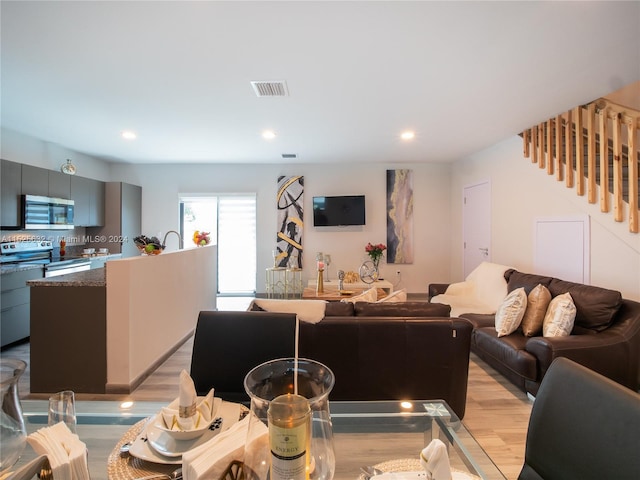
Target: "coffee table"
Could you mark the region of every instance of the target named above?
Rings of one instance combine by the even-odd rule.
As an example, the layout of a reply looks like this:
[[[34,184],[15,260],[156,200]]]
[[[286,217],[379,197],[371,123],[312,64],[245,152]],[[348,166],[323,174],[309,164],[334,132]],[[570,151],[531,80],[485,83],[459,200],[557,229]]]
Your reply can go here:
[[[434,438],[439,438],[448,446],[451,465],[455,469],[471,473],[483,479],[506,479],[444,401],[438,400],[424,400],[407,402],[387,401],[365,402],[330,402],[330,408],[333,426],[336,458],[335,480],[359,480],[361,466],[381,464],[389,465],[390,461],[402,463],[407,459],[416,460],[422,448]],[[165,403],[151,402],[136,402],[124,409],[119,401],[78,401],[76,406],[78,422],[77,433],[88,446],[89,467],[92,480],[120,480],[137,476],[110,478],[107,473],[107,463],[110,455],[126,433],[141,421],[158,412]],[[23,400],[22,404],[28,433],[47,425],[47,402],[40,400]],[[35,458],[35,454],[28,445],[16,468]],[[158,470],[166,472],[168,466],[164,465]],[[157,464],[146,463],[151,470]]]

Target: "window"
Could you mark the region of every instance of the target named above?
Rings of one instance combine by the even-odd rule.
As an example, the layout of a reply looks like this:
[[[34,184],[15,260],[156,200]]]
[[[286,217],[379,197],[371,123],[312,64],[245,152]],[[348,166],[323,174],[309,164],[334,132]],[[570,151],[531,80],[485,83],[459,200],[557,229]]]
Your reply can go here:
[[[218,245],[218,293],[232,295],[254,295],[256,290],[256,194],[244,194],[232,195],[193,196],[185,196],[180,199],[181,233],[186,248],[197,248],[192,240],[195,230],[210,232],[211,242]]]

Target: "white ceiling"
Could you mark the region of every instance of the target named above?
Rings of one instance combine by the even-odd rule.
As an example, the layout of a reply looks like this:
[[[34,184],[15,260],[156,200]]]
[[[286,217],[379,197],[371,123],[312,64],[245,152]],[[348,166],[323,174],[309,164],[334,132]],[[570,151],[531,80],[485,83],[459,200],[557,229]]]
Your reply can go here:
[[[358,1],[352,2],[134,1],[1,1],[1,126],[114,162],[147,163],[182,162],[264,163],[293,162],[280,158],[282,153],[295,153],[303,163],[360,162],[401,163],[453,161],[494,144],[556,114],[640,80],[640,2],[498,2]],[[257,98],[250,85],[252,80],[285,80],[290,93],[288,97]],[[405,128],[417,131],[414,142],[402,142],[398,136]],[[126,141],[119,137],[125,128],[138,132],[138,140]],[[278,132],[271,142],[260,137],[265,128]]]

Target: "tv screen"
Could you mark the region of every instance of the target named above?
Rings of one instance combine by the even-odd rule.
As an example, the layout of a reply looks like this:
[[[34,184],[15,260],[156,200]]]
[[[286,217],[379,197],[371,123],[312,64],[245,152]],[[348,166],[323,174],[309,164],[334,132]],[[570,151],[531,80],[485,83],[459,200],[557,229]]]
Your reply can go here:
[[[313,197],[313,206],[314,226],[336,226],[365,225],[365,195],[351,195],[349,196],[323,196]]]

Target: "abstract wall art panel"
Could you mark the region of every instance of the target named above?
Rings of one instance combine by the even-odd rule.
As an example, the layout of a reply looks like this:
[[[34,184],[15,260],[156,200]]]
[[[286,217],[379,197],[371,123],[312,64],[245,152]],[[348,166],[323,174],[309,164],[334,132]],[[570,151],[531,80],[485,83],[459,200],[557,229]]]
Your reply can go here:
[[[413,171],[406,169],[387,170],[387,263],[398,264],[409,264],[414,262],[413,227]]]
[[[280,176],[278,180],[277,198],[278,226],[276,245],[277,255],[275,262],[276,267],[291,267],[302,268],[303,234],[303,208],[304,176],[294,176],[290,177]]]

